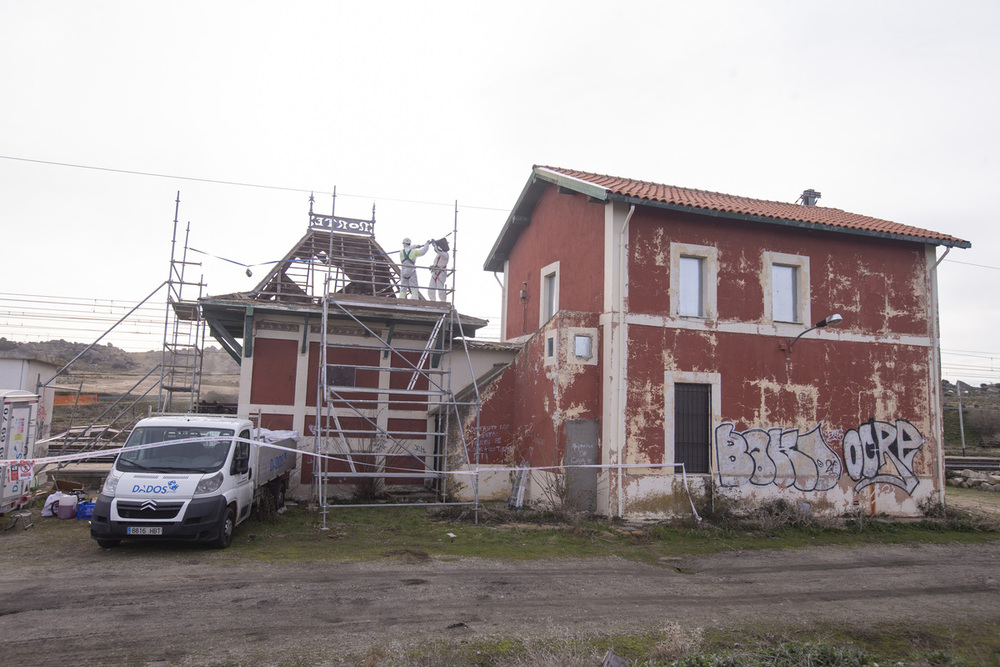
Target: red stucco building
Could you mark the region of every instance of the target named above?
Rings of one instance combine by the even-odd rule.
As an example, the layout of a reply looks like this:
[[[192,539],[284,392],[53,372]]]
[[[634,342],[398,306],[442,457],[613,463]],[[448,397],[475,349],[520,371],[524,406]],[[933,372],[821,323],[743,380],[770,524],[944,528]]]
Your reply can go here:
[[[554,496],[599,513],[620,516],[659,516],[690,511],[690,497],[724,495],[753,503],[781,497],[809,510],[839,513],[854,510],[902,515],[917,515],[923,502],[944,502],[936,268],[938,246],[968,248],[969,242],[948,235],[814,205],[819,194],[808,190],[798,204],[772,202],[563,169],[535,167],[486,260],[485,270],[503,274],[502,338],[524,344],[510,367],[482,391],[480,463],[500,467],[526,462],[536,467],[581,464],[599,467],[565,467],[565,475],[533,473],[527,489],[528,498],[542,502]],[[509,492],[507,473],[482,477],[480,494]],[[838,326],[810,327],[834,314],[843,317]]]

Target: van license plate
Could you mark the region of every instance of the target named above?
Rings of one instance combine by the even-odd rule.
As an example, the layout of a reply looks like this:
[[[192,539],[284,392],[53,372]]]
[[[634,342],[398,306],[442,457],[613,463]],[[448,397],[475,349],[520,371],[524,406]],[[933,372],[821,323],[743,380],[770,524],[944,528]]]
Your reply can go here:
[[[162,527],[127,527],[127,534],[132,535],[162,535]]]

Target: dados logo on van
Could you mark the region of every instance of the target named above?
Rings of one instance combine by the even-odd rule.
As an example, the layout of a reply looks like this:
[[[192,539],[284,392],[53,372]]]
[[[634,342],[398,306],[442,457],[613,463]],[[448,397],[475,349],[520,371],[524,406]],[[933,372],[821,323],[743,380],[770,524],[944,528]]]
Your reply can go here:
[[[159,494],[176,493],[179,487],[178,482],[172,480],[164,485],[134,485],[132,489],[132,493]]]

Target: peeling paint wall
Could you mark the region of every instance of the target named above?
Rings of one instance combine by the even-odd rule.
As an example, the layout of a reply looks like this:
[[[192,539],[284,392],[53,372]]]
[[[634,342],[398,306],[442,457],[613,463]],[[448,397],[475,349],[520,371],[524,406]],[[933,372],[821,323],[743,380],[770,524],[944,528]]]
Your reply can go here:
[[[534,467],[561,465],[566,451],[566,421],[600,418],[599,344],[596,314],[561,311],[526,342],[510,366],[482,392],[477,441],[476,425],[471,419],[465,422],[469,461],[485,466],[515,466],[525,462]],[[535,482],[527,490],[528,500],[545,503],[551,493],[549,484],[540,484],[541,477],[534,475]],[[574,336],[591,335],[591,357],[577,357]]]
[[[539,301],[542,291],[539,269],[559,260],[559,305],[562,310],[600,313],[603,297],[603,279],[600,268],[603,262],[603,207],[589,202],[583,195],[561,194],[553,187],[544,194],[535,209],[531,222],[523,231],[508,261],[505,341],[532,334],[545,322],[539,322]],[[522,288],[526,291],[526,299],[519,298]]]
[[[601,512],[640,516],[690,512],[691,495],[721,493],[752,502],[783,498],[824,512],[862,511],[912,515],[942,493],[938,387],[930,360],[936,359],[936,317],[928,249],[923,244],[687,213],[652,207],[595,202],[548,188],[508,257],[507,337],[529,337],[516,362],[498,381],[482,415],[509,430],[492,461],[548,465],[561,459],[566,420],[603,418],[602,462],[665,467],[601,473]],[[671,466],[675,463],[673,382],[711,385],[710,470],[680,483]],[[600,327],[603,355],[592,368],[573,369],[546,357],[550,342],[563,352],[572,326]],[[704,317],[679,316],[678,257],[704,256],[708,278]],[[559,314],[547,323],[538,323],[538,306],[518,301],[521,282],[526,282],[529,300],[538,294],[540,268],[559,262]],[[772,299],[775,265],[797,266],[798,322],[776,321]],[[628,227],[627,268],[613,271],[620,230]],[[790,343],[816,321],[834,313],[844,316],[841,326],[816,330]],[[625,342],[625,367],[618,368],[613,357],[619,332]],[[617,283],[625,278],[624,314],[618,312]],[[624,406],[613,409],[620,392]]]
[[[929,284],[922,245],[780,227],[698,219],[686,214],[643,212],[632,219],[629,282],[627,405],[624,415],[629,463],[668,463],[669,418],[660,407],[664,372],[719,372],[722,422],[714,424],[713,472],[707,479],[720,491],[756,502],[784,496],[845,511],[858,507],[893,514],[912,514],[922,500],[933,500],[940,488],[935,473],[942,455],[934,422],[934,385],[928,363],[932,343]],[[663,261],[668,242],[714,246],[717,250],[717,316],[712,320],[671,316],[670,264]],[[768,253],[808,258],[808,296],[814,320],[836,312],[845,316],[842,327],[812,332],[795,343],[790,353],[781,347],[812,324],[776,323],[769,318]],[[630,475],[626,501],[635,509],[650,480],[637,485],[639,478],[670,477],[669,472]]]

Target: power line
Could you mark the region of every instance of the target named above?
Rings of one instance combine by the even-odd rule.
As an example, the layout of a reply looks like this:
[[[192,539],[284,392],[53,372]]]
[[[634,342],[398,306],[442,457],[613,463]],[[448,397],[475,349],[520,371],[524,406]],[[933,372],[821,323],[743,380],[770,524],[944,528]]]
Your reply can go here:
[[[1000,357],[1000,352],[986,352],[976,351],[950,350],[942,349],[941,353],[956,356],[961,356],[979,358],[991,358],[989,359]]]
[[[437,206],[458,206],[458,208],[504,212],[509,209],[483,206],[458,204],[454,202],[436,202],[361,195],[309,189],[253,183],[168,174],[63,162],[34,159],[12,156],[0,155],[0,159],[47,165],[114,173],[206,183],[213,184],[291,192],[307,193],[330,196],[347,197],[371,200]]]
[[[979,264],[954,260],[946,259],[945,262],[950,263],[962,264],[965,265],[996,270],[1000,270],[1000,267]]]

